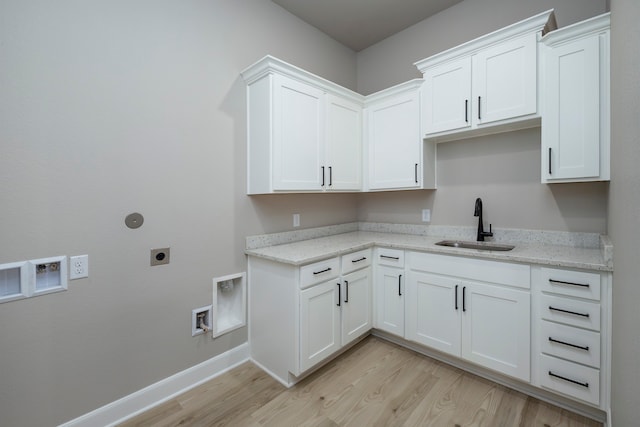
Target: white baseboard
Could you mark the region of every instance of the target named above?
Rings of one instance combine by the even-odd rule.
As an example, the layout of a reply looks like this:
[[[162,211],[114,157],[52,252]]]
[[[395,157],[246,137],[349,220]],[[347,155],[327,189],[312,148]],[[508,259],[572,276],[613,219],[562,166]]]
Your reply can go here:
[[[249,360],[249,344],[245,343],[224,353],[146,387],[131,394],[63,424],[59,427],[80,427],[113,426],[137,415],[217,376],[222,374],[244,362]]]

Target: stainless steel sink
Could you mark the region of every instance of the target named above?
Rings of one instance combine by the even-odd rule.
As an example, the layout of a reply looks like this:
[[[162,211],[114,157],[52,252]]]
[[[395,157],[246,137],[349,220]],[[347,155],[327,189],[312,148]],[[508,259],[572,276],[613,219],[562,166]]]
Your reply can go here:
[[[447,240],[443,240],[434,244],[441,246],[460,248],[481,250],[488,251],[508,251],[513,250],[515,246],[511,245],[499,244],[491,242],[475,242],[469,241]]]

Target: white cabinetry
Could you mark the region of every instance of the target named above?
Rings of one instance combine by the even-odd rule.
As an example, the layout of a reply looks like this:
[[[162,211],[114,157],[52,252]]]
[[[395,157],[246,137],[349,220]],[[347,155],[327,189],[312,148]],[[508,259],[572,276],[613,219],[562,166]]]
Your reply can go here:
[[[383,248],[377,248],[376,253],[375,276],[375,319],[374,326],[379,329],[403,338],[405,334],[405,307],[404,284],[404,251],[402,250]]]
[[[420,128],[420,89],[423,79],[416,79],[369,96],[365,102],[365,136],[368,166],[368,178],[367,189],[374,190],[431,188],[435,185],[435,159],[433,150],[426,149],[423,153],[423,143]]]
[[[544,98],[542,128],[542,182],[564,182],[610,180],[609,154],[610,150],[609,39],[610,15],[606,14],[551,32],[543,38],[544,81],[543,92]]]
[[[362,137],[362,96],[275,58],[267,56],[241,73],[247,84],[248,120],[248,169],[247,194],[336,190],[345,191],[361,191]]]
[[[551,11],[538,15],[418,62],[415,64],[423,74],[425,82],[422,92],[423,111],[422,115],[424,135],[442,141],[534,126],[539,123],[537,89],[538,40],[543,30],[555,28],[555,19]]]
[[[534,384],[604,409],[609,407],[610,347],[610,274],[585,271],[540,267],[532,269],[534,296],[534,311],[536,328],[534,346]]]
[[[250,293],[249,339],[251,343],[251,358],[259,365],[285,385],[293,385],[298,377],[332,356],[346,345],[369,332],[372,326],[372,297],[371,248],[353,253],[328,259],[299,267],[249,256]]]
[[[525,265],[460,258],[440,255],[409,252],[408,259],[406,338],[419,343],[527,382],[530,377],[530,267]]]
[[[339,299],[337,290],[340,285],[337,281],[329,281],[301,291],[300,296],[300,372],[305,371],[335,352],[341,347],[341,334]]]

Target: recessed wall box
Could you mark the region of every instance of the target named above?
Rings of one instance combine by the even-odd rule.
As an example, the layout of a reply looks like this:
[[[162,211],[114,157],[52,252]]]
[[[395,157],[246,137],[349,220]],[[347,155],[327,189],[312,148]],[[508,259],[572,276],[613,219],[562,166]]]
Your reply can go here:
[[[30,292],[29,279],[29,271],[27,262],[16,262],[14,263],[0,264],[0,303],[7,302],[28,297]]]
[[[31,273],[33,288],[32,296],[36,296],[56,292],[67,290],[67,261],[66,256],[59,256],[48,258],[38,259],[29,261],[31,268]]]
[[[212,321],[212,336],[216,337],[246,325],[246,272],[226,276],[213,278],[213,305],[215,312]]]

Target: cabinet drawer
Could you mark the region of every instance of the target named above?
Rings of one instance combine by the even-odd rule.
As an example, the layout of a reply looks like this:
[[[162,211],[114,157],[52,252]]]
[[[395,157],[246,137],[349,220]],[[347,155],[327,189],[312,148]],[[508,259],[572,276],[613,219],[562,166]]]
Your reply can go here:
[[[597,405],[599,404],[600,378],[600,372],[599,370],[558,359],[550,356],[540,355],[539,364],[539,382],[541,386],[582,400]]]
[[[549,320],[569,325],[576,326],[596,331],[600,331],[600,312],[601,308],[599,303],[576,300],[550,295],[540,295],[540,307],[542,319]]]
[[[384,265],[393,266],[397,267],[404,268],[404,251],[402,250],[382,248],[377,248],[376,261],[380,265]]]
[[[338,277],[340,270],[340,261],[338,257],[333,258],[321,261],[300,267],[300,287],[303,289],[313,285],[319,283]]]
[[[600,369],[600,333],[554,323],[542,320],[541,325],[540,337],[541,351],[547,354],[559,357],[596,368]]]
[[[371,265],[371,249],[362,250],[341,256],[341,270],[343,275],[351,272]]]
[[[546,268],[541,268],[541,281],[540,285],[542,291],[600,301],[600,281],[601,277],[599,273]]]

